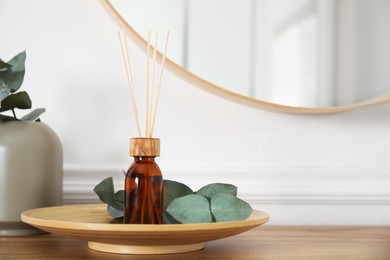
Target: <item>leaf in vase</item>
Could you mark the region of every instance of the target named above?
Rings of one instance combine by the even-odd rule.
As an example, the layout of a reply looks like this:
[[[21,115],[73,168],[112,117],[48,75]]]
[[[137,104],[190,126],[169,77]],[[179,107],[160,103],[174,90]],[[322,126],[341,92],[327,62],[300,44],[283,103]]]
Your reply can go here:
[[[9,64],[0,59],[0,71],[6,70],[7,69],[13,66]]]
[[[33,121],[38,119],[41,114],[45,112],[45,109],[43,108],[38,108],[34,110],[22,117],[21,120],[26,121]]]
[[[213,184],[209,184],[201,188],[196,194],[201,195],[209,199],[210,199],[217,194],[222,193],[226,193],[235,196],[237,195],[237,187],[233,185],[229,184],[221,183],[211,183]]]
[[[210,202],[211,206],[211,212],[216,222],[233,221],[238,221],[247,219],[251,215],[252,210],[251,206],[246,202],[242,200],[231,194],[224,193],[220,193],[212,197]]]
[[[5,89],[9,87],[7,87],[8,80],[12,72],[10,68],[5,68],[7,69],[0,69],[0,87],[1,89]],[[9,89],[10,91],[12,90],[10,89]]]
[[[8,96],[3,100],[1,101],[1,105],[0,112],[6,111],[17,108],[22,109],[27,109],[31,108],[31,101],[28,94],[26,92],[22,91]]]
[[[163,207],[164,211],[166,210],[169,205],[174,199],[188,195],[194,193],[191,188],[190,188],[184,184],[179,182],[168,180],[164,180],[163,185],[164,183],[163,194]]]
[[[8,78],[6,83],[6,87],[10,89],[12,93],[17,91],[21,86],[22,85],[25,73],[25,68],[26,52],[24,51],[18,54],[9,61],[8,60],[8,64],[12,65],[12,67],[6,71],[8,75],[7,74]]]
[[[11,90],[7,88],[6,88],[1,89],[0,87],[0,102],[7,97],[9,95]],[[1,103],[0,103],[0,107],[1,107]]]
[[[15,121],[19,121],[19,120],[11,116],[8,116],[0,114],[0,122],[4,122]]]
[[[167,208],[167,212],[174,218],[180,222],[184,224],[193,223],[210,223],[212,220],[212,216],[210,210],[210,204],[207,198],[203,197],[204,196],[191,194],[183,197],[178,198],[172,201]]]

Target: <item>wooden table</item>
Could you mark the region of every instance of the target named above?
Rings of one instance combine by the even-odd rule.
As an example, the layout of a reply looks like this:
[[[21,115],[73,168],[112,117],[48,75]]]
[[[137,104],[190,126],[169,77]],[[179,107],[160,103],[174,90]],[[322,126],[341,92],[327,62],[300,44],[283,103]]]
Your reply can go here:
[[[0,259],[4,260],[13,259],[130,259],[163,259],[234,259],[285,260],[308,259],[313,260],[322,259],[326,260],[353,259],[390,260],[390,227],[281,227],[263,226],[242,234],[225,239],[209,242],[204,250],[185,254],[148,256],[144,255],[119,255],[97,252],[87,248],[87,242],[49,234],[23,237],[0,237]]]

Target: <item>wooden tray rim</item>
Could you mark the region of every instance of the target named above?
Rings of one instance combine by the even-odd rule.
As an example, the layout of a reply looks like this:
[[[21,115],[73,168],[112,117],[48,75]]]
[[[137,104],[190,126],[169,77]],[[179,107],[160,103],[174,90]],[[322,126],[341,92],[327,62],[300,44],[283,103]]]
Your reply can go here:
[[[105,204],[81,204],[77,205],[70,205],[40,208],[28,210],[22,213],[21,217],[22,221],[35,226],[41,226],[53,228],[85,230],[92,231],[112,231],[125,233],[130,231],[135,232],[165,232],[169,231],[212,230],[220,229],[256,226],[266,223],[269,219],[269,215],[265,212],[257,210],[253,210],[252,214],[247,220],[241,221],[236,221],[212,223],[181,224],[142,224],[98,223],[79,222],[75,221],[52,220],[34,217],[34,213],[49,209],[54,210],[61,208],[68,207],[105,207]]]

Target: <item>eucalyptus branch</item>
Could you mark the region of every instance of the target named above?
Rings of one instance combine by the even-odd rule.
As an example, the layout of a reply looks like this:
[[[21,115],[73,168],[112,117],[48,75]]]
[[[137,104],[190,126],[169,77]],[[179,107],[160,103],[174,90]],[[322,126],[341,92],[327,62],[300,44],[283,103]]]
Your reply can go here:
[[[16,120],[17,118],[14,108],[10,109],[12,110],[13,115]]]
[[[26,55],[25,50],[17,55],[7,62],[5,62],[0,58],[0,123],[4,122],[13,121],[39,121],[39,116],[46,110],[42,108],[36,109],[30,112],[26,115],[19,119],[17,117],[15,111],[17,109],[32,109],[32,103],[30,98],[26,91],[19,91],[24,79],[25,71],[25,65]],[[2,114],[4,112],[9,113],[7,112],[12,111],[13,116],[14,117]]]

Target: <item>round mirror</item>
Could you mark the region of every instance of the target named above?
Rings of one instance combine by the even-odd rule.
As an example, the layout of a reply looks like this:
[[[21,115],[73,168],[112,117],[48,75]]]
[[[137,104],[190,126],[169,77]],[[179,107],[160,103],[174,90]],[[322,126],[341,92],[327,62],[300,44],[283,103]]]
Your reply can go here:
[[[159,32],[162,37],[169,28],[171,36],[167,56],[176,63],[192,73],[214,84],[236,93],[258,100],[293,107],[332,107],[349,106],[384,95],[390,91],[390,49],[390,31],[387,27],[390,23],[390,1],[382,0],[217,0],[210,1],[202,0],[139,0],[111,0],[110,2],[115,11],[145,39],[149,29],[153,32]]]

